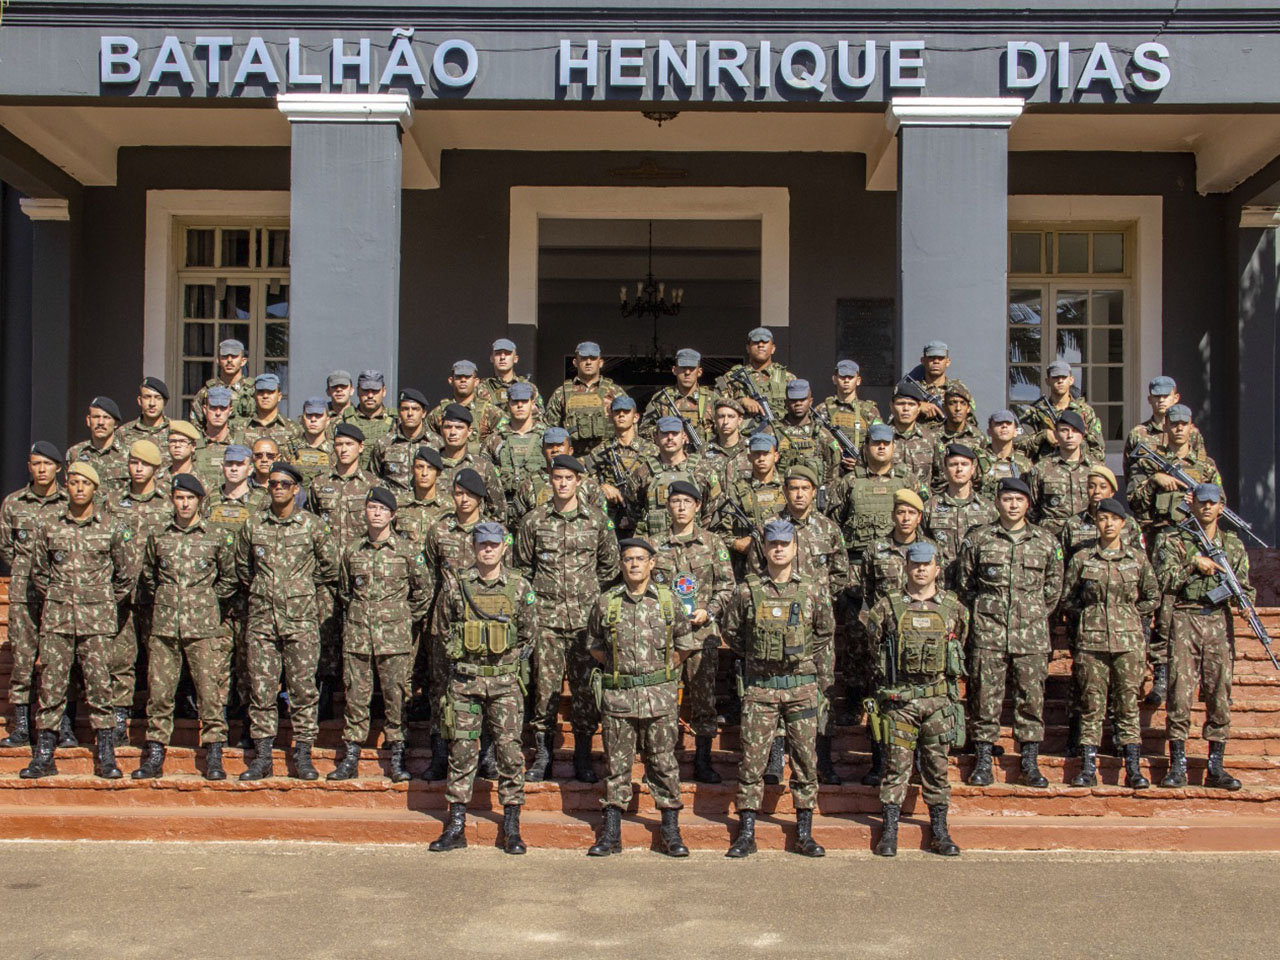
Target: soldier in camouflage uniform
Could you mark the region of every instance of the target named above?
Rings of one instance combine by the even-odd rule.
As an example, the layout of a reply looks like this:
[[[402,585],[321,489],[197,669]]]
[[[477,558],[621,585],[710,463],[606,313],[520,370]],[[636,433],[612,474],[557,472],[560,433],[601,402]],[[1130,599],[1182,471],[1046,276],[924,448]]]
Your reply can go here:
[[[997,487],[996,506],[1000,516],[997,522],[974,530],[961,546],[956,575],[956,591],[971,610],[971,700],[976,762],[968,781],[971,785],[990,786],[993,745],[1000,732],[1000,717],[1008,676],[1012,676],[1014,695],[1014,739],[1021,744],[1021,784],[1044,788],[1048,783],[1038,769],[1038,754],[1044,731],[1043,714],[1044,690],[1050,647],[1048,617],[1058,604],[1062,590],[1063,563],[1061,546],[1050,534],[1026,520],[1032,496],[1025,480],[1005,477]]]
[[[1047,392],[1033,404],[1026,407],[1020,418],[1024,433],[1017,442],[1018,447],[1036,463],[1046,457],[1053,456],[1059,445],[1053,429],[1062,412],[1070,410],[1079,416],[1084,427],[1085,454],[1093,461],[1102,462],[1105,458],[1105,447],[1100,420],[1091,406],[1083,398],[1071,394],[1075,381],[1070,363],[1058,359],[1049,365],[1046,376]]]
[[[781,364],[772,360],[777,349],[772,332],[763,326],[750,330],[747,340],[746,362],[735,365],[715,382],[715,393],[737,400],[748,417],[752,418],[753,431],[768,422],[760,405],[752,398],[743,381],[749,381],[769,405],[773,418],[780,418],[785,408],[785,385],[795,377]]]
[[[736,802],[740,820],[739,832],[726,855],[737,859],[755,853],[755,820],[763,799],[763,777],[780,720],[784,724],[792,772],[790,787],[797,816],[797,851],[807,856],[822,856],[826,851],[811,837],[812,817],[818,790],[818,778],[815,739],[825,704],[817,682],[816,655],[831,644],[835,626],[828,592],[818,581],[800,575],[796,562],[796,530],[790,522],[780,519],[764,525],[766,568],[763,575],[751,574],[738,586],[725,608],[723,626],[727,643],[744,661],[744,702],[740,732],[742,755],[738,772],[739,786]]]
[[[152,608],[152,628],[149,648],[147,726],[143,758],[132,779],[160,778],[167,748],[172,734],[175,698],[185,660],[195,686],[202,744],[206,746],[206,779],[225,780],[221,757],[227,738],[225,710],[226,679],[231,666],[232,640],[223,623],[223,610],[238,590],[234,561],[234,534],[209,524],[202,518],[200,504],[206,492],[197,477],[182,474],[175,479],[170,498],[172,509],[168,523],[148,535],[141,565],[139,591]]]
[[[1005,477],[1026,477],[1033,468],[1032,460],[1015,446],[1020,424],[1013,412],[1006,408],[992,414],[989,419],[988,432],[988,441],[984,449],[978,450],[977,486],[984,495],[992,497],[999,480]]]
[[[902,463],[917,476],[925,486],[932,490],[932,476],[935,430],[928,428],[920,418],[920,412],[925,401],[925,393],[915,384],[904,379],[896,385],[891,403],[891,414],[890,425],[894,431],[894,462]]]
[[[1095,546],[1098,539],[1097,510],[1102,500],[1118,496],[1118,484],[1114,473],[1104,465],[1096,464],[1089,468],[1086,480],[1086,493],[1089,501],[1087,507],[1071,517],[1064,526],[1059,536],[1068,561],[1077,551]],[[1121,543],[1125,548],[1134,547],[1146,549],[1142,529],[1130,511],[1126,511],[1121,536]]]
[[[506,517],[507,505],[501,481],[495,468],[487,456],[474,454],[470,451],[470,439],[472,431],[472,412],[461,405],[451,404],[446,407],[440,429],[443,443],[440,451],[445,470],[441,479],[449,490],[456,472],[469,469],[477,473],[484,481],[487,490],[486,505],[488,516],[500,519]]]
[[[504,809],[502,834],[504,852],[521,855],[527,850],[519,832],[520,807],[525,803],[521,734],[530,653],[538,637],[537,599],[528,580],[502,563],[511,539],[501,525],[491,521],[478,524],[472,531],[475,564],[445,578],[435,606],[432,632],[449,638],[444,647],[452,665],[448,689],[449,776],[446,791],[450,818],[440,838],[430,844],[431,852],[465,847],[465,814],[479,764],[480,742],[486,727],[494,740],[498,798]]]
[[[605,786],[603,827],[588,853],[591,857],[621,853],[620,816],[632,799],[632,771],[638,747],[645,766],[645,780],[661,815],[663,844],[667,855],[684,858],[689,852],[680,835],[678,817],[682,807],[679,766],[675,754],[678,737],[678,685],[681,661],[700,646],[690,627],[683,604],[677,600],[670,585],[654,582],[655,548],[641,537],[620,540],[621,582],[606,589],[591,608],[587,629],[588,649],[600,666],[593,673],[602,723],[607,775]]]
[[[19,774],[24,780],[57,774],[53,755],[67,702],[67,689],[73,662],[80,663],[92,725],[96,738],[95,772],[101,777],[118,780],[122,775],[115,762],[110,667],[111,642],[118,628],[118,607],[136,586],[135,552],[130,542],[133,535],[128,525],[115,521],[98,506],[95,496],[100,482],[93,465],[78,460],[67,467],[67,503],[65,511],[48,517],[37,530],[31,550],[31,585],[43,601],[38,652],[41,669],[35,742],[30,765]]]
[[[289,444],[285,458],[297,468],[303,477],[303,485],[307,488],[316,477],[328,474],[333,464],[333,445],[328,431],[330,421],[327,401],[324,397],[312,396],[304,402],[300,420],[301,434]]]
[[[480,397],[477,392],[479,381],[476,365],[470,360],[460,360],[453,364],[451,375],[448,379],[452,389],[452,396],[438,403],[427,416],[427,427],[436,434],[440,433],[445,411],[452,405],[457,405],[469,411],[472,416],[472,430],[469,438],[468,449],[474,455],[480,454],[485,447],[487,441],[497,428],[503,417],[502,408]]]
[[[160,379],[153,377],[145,377],[140,386],[136,400],[140,413],[139,417],[121,426],[118,431],[120,441],[126,448],[136,441],[142,439],[150,440],[158,446],[162,446],[168,434],[168,419],[164,414],[164,407],[169,398],[169,392],[166,384]]]
[[[535,508],[546,504],[552,499],[553,489],[550,480],[550,465],[556,456],[571,454],[572,446],[568,432],[562,427],[546,427],[541,436],[541,450],[544,461],[542,468],[527,475],[521,483],[510,505],[508,514],[517,528],[521,519]],[[594,479],[589,472],[583,476],[578,492],[579,498],[591,506],[602,510],[606,508],[605,487]],[[621,398],[629,403],[633,401],[629,398]]]
[[[948,376],[951,361],[948,344],[939,340],[926,342],[922,350],[921,363],[908,375],[916,380],[925,398],[922,402],[920,414],[921,424],[927,428],[940,425],[947,415],[945,398],[948,387],[958,386],[968,393],[962,381]],[[976,416],[971,408],[968,415],[972,424],[977,425]],[[929,397],[943,398],[943,403],[939,405],[932,402]]]
[[[935,545],[920,541],[907,547],[904,586],[882,595],[866,614],[865,626],[872,648],[878,652],[878,686],[873,727],[887,756],[887,769],[879,787],[884,827],[874,850],[878,856],[896,856],[899,817],[918,750],[923,797],[929,809],[932,833],[930,850],[944,856],[956,856],[961,852],[948,833],[947,820],[950,791],[948,780],[948,749],[952,744],[963,745],[965,720],[957,681],[964,672],[964,647],[969,625],[968,611],[955,595],[939,588],[938,552]]]
[[[714,437],[715,392],[710,387],[699,385],[702,374],[701,355],[696,349],[678,349],[672,371],[676,381],[675,385],[660,388],[653,396],[646,407],[639,430],[645,437],[654,438],[659,418],[667,416],[683,417],[697,433],[704,446]]]
[[[720,635],[716,623],[736,583],[729,555],[720,539],[700,525],[697,519],[703,493],[695,486],[685,481],[676,481],[669,487],[667,505],[671,520],[666,533],[655,541],[657,557],[653,580],[670,588],[688,616],[698,647],[684,660],[683,667],[685,701],[689,703],[691,725],[695,738],[694,778],[696,782],[719,783],[722,779],[711,763],[711,743],[717,731],[715,692]]]
[[[233,424],[243,423],[253,416],[255,408],[253,378],[246,375],[247,353],[242,341],[226,338],[218,344],[217,375],[207,381],[194,397],[188,415],[190,420],[202,429],[206,426],[205,407],[209,391],[218,387],[230,390],[233,395],[231,406],[231,417]]]
[[[973,418],[973,399],[967,388],[959,381],[952,381],[945,389],[945,416],[934,433],[935,446],[931,466],[931,488],[934,493],[939,493],[947,487],[948,481],[945,465],[946,449],[950,444],[962,444],[975,451],[981,450],[987,446],[987,437],[979,429]]]
[[[251,684],[250,724],[256,759],[241,776],[241,780],[255,780],[273,776],[272,749],[277,730],[277,697],[283,668],[295,744],[294,759],[298,778],[308,780],[318,779],[310,755],[318,730],[316,677],[320,646],[317,595],[320,590],[332,590],[338,579],[337,543],[317,516],[298,507],[296,496],[302,475],[290,464],[277,462],[269,473],[269,508],[252,514],[238,534],[235,553],[237,577],[248,593],[248,661]]]
[[[506,409],[509,401],[509,388],[517,382],[525,383],[533,388],[532,399],[537,418],[541,420],[544,408],[544,403],[531,379],[514,371],[519,359],[516,344],[508,338],[500,338],[492,344],[490,360],[495,375],[482,379],[477,389],[477,397],[494,405],[500,410]]]
[[[434,522],[448,513],[454,504],[439,479],[445,467],[438,451],[425,444],[417,448],[412,464],[412,489],[410,495],[398,507],[393,523],[394,530],[398,535],[419,543],[424,542],[427,531]]]
[[[357,404],[345,407],[339,416],[334,419],[330,426],[331,434],[339,423],[348,423],[360,429],[364,436],[366,445],[361,455],[360,466],[361,470],[369,470],[373,451],[379,439],[395,427],[395,417],[385,408],[386,387],[383,373],[376,370],[363,370],[357,376]]]
[[[1127,787],[1144,789],[1151,785],[1140,769],[1141,739],[1138,692],[1145,674],[1144,621],[1160,603],[1160,588],[1154,571],[1141,545],[1125,544],[1124,530],[1128,512],[1123,502],[1109,496],[1098,503],[1095,514],[1098,532],[1096,544],[1078,550],[1067,563],[1061,604],[1074,633],[1074,673],[1079,689],[1081,769],[1072,782],[1072,786],[1097,786],[1097,755],[1103,721],[1110,701],[1114,708],[1116,744],[1124,750]]]
[[[724,501],[720,512],[721,528],[732,551],[735,574],[740,577],[747,571],[748,559],[752,554],[758,529],[778,514],[785,504],[784,477],[778,469],[777,439],[772,434],[757,433],[747,442],[750,473],[747,477],[736,477],[726,471],[725,480]]]
[[[344,611],[343,648],[345,691],[344,757],[327,779],[335,781],[357,777],[361,750],[369,735],[375,670],[381,686],[385,711],[384,742],[390,753],[390,781],[405,782],[410,776],[404,765],[405,735],[404,713],[408,702],[412,666],[414,626],[427,616],[432,584],[420,547],[392,532],[392,520],[397,507],[394,494],[383,486],[368,490],[365,507],[366,529],[364,536],[349,544],[342,553],[339,570],[338,597]]]
[[[785,415],[766,429],[778,438],[779,468],[785,473],[792,465],[799,464],[807,467],[819,478],[819,487],[824,487],[836,480],[840,474],[841,456],[839,447],[831,433],[814,419],[811,413],[813,400],[809,381],[801,379],[793,379],[787,383],[785,390],[786,398]]]
[[[1082,446],[1085,435],[1085,425],[1076,411],[1068,410],[1061,413],[1053,432],[1057,440],[1057,452],[1039,460],[1026,480],[1032,491],[1033,503],[1033,518],[1037,524],[1058,538],[1069,519],[1088,506],[1087,475],[1095,462],[1085,455]]]
[[[1173,597],[1170,637],[1170,671],[1166,728],[1171,766],[1159,786],[1180,787],[1187,785],[1185,745],[1189,734],[1192,699],[1198,684],[1206,715],[1201,736],[1208,742],[1208,763],[1204,786],[1236,791],[1242,784],[1222,767],[1229,734],[1233,651],[1231,596],[1220,597],[1223,568],[1206,554],[1193,531],[1197,528],[1188,521],[1188,527],[1176,527],[1162,536],[1157,549],[1156,570],[1162,591]],[[1224,500],[1220,485],[1202,482],[1195,489],[1189,511],[1208,542],[1221,551],[1251,603],[1256,593],[1249,581],[1249,558],[1238,535],[1218,525]]]
[[[235,442],[230,422],[233,397],[232,390],[222,386],[215,386],[207,391],[203,407],[204,419],[202,440],[196,446],[193,456],[195,471],[200,478],[207,491],[212,491],[224,481],[222,469],[227,448]]]
[[[842,431],[859,450],[862,446],[870,424],[882,420],[875,401],[859,399],[857,395],[858,388],[861,384],[860,367],[856,360],[846,359],[838,361],[832,379],[836,392],[821,403],[822,411],[832,426]],[[856,460],[842,458],[842,469],[846,472],[858,465]]]
[[[1154,449],[1163,444],[1165,436],[1165,415],[1169,409],[1181,402],[1176,383],[1173,378],[1161,375],[1149,381],[1148,400],[1152,415],[1133,428],[1127,436],[1123,454],[1124,472],[1132,477],[1138,457],[1137,445],[1141,443]],[[1198,458],[1203,458],[1205,451],[1203,436],[1193,425],[1190,432],[1189,445]]]
[[[124,489],[130,483],[127,467],[127,448],[116,435],[117,426],[120,422],[120,410],[110,397],[98,396],[91,401],[86,419],[91,439],[73,445],[67,450],[66,459],[67,464],[82,462],[92,466],[101,479],[100,495],[105,496],[111,492]]]
[[[579,500],[578,492],[585,469],[575,457],[560,455],[551,462],[552,499],[523,517],[516,538],[516,563],[531,582],[538,599],[539,638],[534,655],[535,688],[531,724],[535,733],[536,756],[526,775],[530,781],[546,780],[550,768],[553,731],[567,668],[572,701],[571,721],[575,742],[574,761],[575,778],[583,782],[597,782],[590,760],[591,740],[598,720],[590,689],[590,673],[594,663],[586,647],[586,626],[591,606],[602,589],[612,581],[618,571],[618,551],[614,527],[602,511]]]
[[[255,407],[253,415],[240,426],[237,437],[239,442],[252,448],[257,441],[264,438],[270,439],[277,445],[277,451],[286,451],[301,434],[300,427],[281,413],[279,407],[282,397],[279,377],[271,372],[257,375],[254,382],[254,399]]]
[[[714,403],[714,433],[709,436],[705,456],[722,472],[722,486],[727,487],[732,478],[750,476],[751,469],[748,457],[747,440],[742,435],[743,409],[739,401],[730,397],[717,397]]]
[[[425,395],[412,387],[400,390],[398,401],[398,419],[395,427],[376,440],[370,459],[370,472],[381,479],[402,504],[411,498],[414,483],[413,464],[418,450],[424,446],[439,448],[439,437],[429,429],[425,422],[427,403]]]
[[[569,431],[576,456],[584,456],[609,438],[608,412],[614,399],[625,394],[625,390],[610,379],[601,375],[603,362],[599,345],[588,341],[578,344],[573,362],[577,376],[564,382],[551,396],[546,405],[546,421],[548,425],[563,427]]]
[[[354,382],[351,375],[347,370],[331,370],[326,379],[327,410],[331,421],[340,419],[345,411],[351,407],[351,398],[354,393]]]
[[[12,659],[8,698],[14,709],[14,720],[0,746],[8,748],[27,746],[31,743],[31,700],[39,640],[40,598],[31,581],[33,563],[32,550],[44,520],[65,510],[68,496],[58,485],[57,475],[63,463],[62,453],[49,441],[37,441],[30,449],[27,464],[30,483],[5,497],[0,507],[0,559],[10,570],[7,637]],[[70,732],[71,725],[68,717],[62,725]]]
[[[942,584],[947,590],[954,587],[955,564],[961,544],[971,529],[996,521],[997,513],[991,501],[976,492],[973,480],[979,456],[976,450],[962,443],[953,443],[946,446],[940,469],[947,482],[945,488],[929,500],[925,507],[923,525],[925,534],[938,545],[939,561],[942,571]]]
[[[169,421],[169,428],[167,438],[167,462],[162,468],[165,474],[166,486],[171,486],[173,479],[180,475],[191,475],[199,478],[194,458],[194,453],[197,446],[203,442],[203,438],[193,424],[185,420],[174,419]]]
[[[638,431],[639,414],[633,398],[622,394],[610,402],[609,415],[615,435],[583,458],[588,481],[598,484],[603,497],[608,504],[607,512],[619,530],[624,532],[634,530],[637,520],[643,513],[639,495],[636,475],[642,463],[658,456],[658,448],[653,440],[641,436]],[[570,450],[550,450],[544,446],[544,452],[551,456]],[[517,518],[528,510],[522,510],[520,514],[512,513]],[[548,433],[563,428],[549,428]]]
[[[719,474],[713,465],[686,451],[687,436],[678,417],[660,417],[657,427],[658,456],[641,463],[635,472],[641,516],[636,528],[639,533],[649,538],[665,534],[670,519],[666,507],[666,498],[671,484],[679,479],[696,485],[702,493],[702,522],[710,523],[717,514],[721,491]]]
[[[502,391],[506,398],[507,412],[485,444],[485,452],[496,467],[508,505],[508,520],[519,519],[511,514],[518,489],[525,479],[531,475],[542,471],[546,463],[542,447],[543,426],[537,417],[534,399],[536,391],[533,385],[524,381],[518,381]]]

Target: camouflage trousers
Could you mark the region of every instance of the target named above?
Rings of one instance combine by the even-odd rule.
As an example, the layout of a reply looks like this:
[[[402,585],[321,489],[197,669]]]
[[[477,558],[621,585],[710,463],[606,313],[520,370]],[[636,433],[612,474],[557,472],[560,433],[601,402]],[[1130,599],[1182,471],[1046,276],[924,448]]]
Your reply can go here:
[[[446,798],[449,803],[470,803],[478,764],[482,729],[487,724],[494,746],[494,757],[498,772],[498,798],[502,806],[524,804],[524,759],[520,740],[523,723],[524,699],[515,676],[487,677],[466,677],[456,674],[448,685],[448,694],[454,713],[453,736],[450,741]]]
[[[8,610],[8,640],[12,661],[9,689],[9,699],[12,705],[26,705],[31,703],[34,684],[34,677],[39,645],[39,625],[41,610],[39,603],[18,601],[10,603]]]
[[[302,624],[303,629],[284,634],[256,633],[250,632],[247,638],[247,648],[250,685],[249,719],[251,739],[274,739],[278,729],[277,697],[280,687],[282,669],[288,694],[294,741],[314,743],[318,733],[318,693],[316,679],[319,644],[316,624]]]
[[[719,638],[713,636],[706,640],[702,649],[691,653],[685,660],[682,667],[683,677],[683,702],[688,704],[691,729],[695,736],[714,736],[718,731],[715,688],[718,665]]]
[[[383,740],[387,745],[405,740],[404,716],[409,694],[409,683],[412,661],[410,653],[399,653],[379,655],[345,652],[343,657],[344,667],[343,677],[345,686],[344,730],[343,738],[346,742],[364,744],[370,734],[370,709],[374,688],[374,673],[376,669],[383,695],[385,720]]]
[[[146,647],[149,641],[151,620],[151,610],[149,606],[136,604],[127,600],[124,606],[126,610],[122,626],[113,641],[110,660],[111,694],[113,706],[127,709],[133,707],[136,685],[136,669],[140,659],[145,670]]]
[[[453,666],[445,651],[445,636],[428,633],[423,636],[422,641],[426,648],[426,692],[430,714],[430,728],[432,734],[442,734],[441,725],[441,702],[447,691]]]
[[[535,678],[534,702],[531,725],[535,732],[548,732],[554,730],[565,678],[567,672],[571,698],[571,726],[576,737],[593,735],[599,722],[599,714],[591,688],[591,672],[598,664],[587,651],[586,631],[546,629],[541,631],[535,647],[532,664]]]
[[[784,725],[791,771],[790,788],[796,810],[811,809],[815,806],[818,787],[817,775],[816,738],[820,699],[816,682],[782,690],[751,685],[745,690],[740,728],[741,756],[738,772],[739,785],[736,804],[738,810],[759,811],[763,798],[763,775],[774,738],[778,735],[779,721]]]
[[[828,706],[819,717],[820,724],[816,732],[821,735],[830,736],[835,734],[835,710],[829,706],[835,702],[836,692],[836,679],[835,675],[836,653],[835,646],[832,642],[815,651],[814,656],[818,688]]]
[[[887,747],[885,773],[880,786],[880,800],[882,804],[901,805],[905,800],[918,746],[920,756],[922,795],[928,806],[948,803],[951,793],[948,781],[948,752],[953,722],[946,710],[950,705],[949,697],[937,696],[910,700],[887,710],[893,723],[894,741]]]
[[[1119,745],[1141,743],[1138,695],[1146,670],[1144,653],[1141,649],[1114,653],[1099,651],[1077,651],[1074,656],[1074,674],[1078,680],[1081,722],[1079,743],[1096,747],[1100,744],[1103,724],[1110,704],[1114,714],[1115,742]]]
[[[151,639],[148,665],[147,740],[168,745],[172,735],[176,692],[180,681],[184,659],[188,666],[196,692],[197,707],[200,718],[200,742],[204,744],[228,741],[225,713],[225,694],[231,663],[232,639],[224,636],[190,639],[183,639],[153,635]]]
[[[675,753],[678,737],[678,717],[673,715],[645,718],[604,714],[601,719],[606,768],[605,792],[602,801],[603,805],[626,809],[633,796],[632,774],[638,748],[644,761],[646,782],[658,809],[682,809],[679,768]]]
[[[1189,735],[1192,703],[1198,681],[1205,712],[1202,734],[1206,741],[1226,741],[1229,737],[1234,647],[1230,615],[1226,609],[1211,609],[1206,614],[1198,608],[1188,609],[1175,607],[1172,612],[1170,636],[1170,662],[1166,730],[1168,740],[1186,741]]]
[[[342,645],[342,606],[326,588],[320,586],[317,590],[317,607],[320,618],[319,636],[320,642],[317,670],[318,677],[325,680],[336,680],[341,677],[344,660]]]
[[[1013,738],[1019,743],[1041,743],[1044,735],[1044,694],[1048,660],[1047,653],[1009,654],[999,650],[975,649],[972,654],[970,699],[974,718],[972,739],[976,742],[992,743],[999,738],[1002,708],[1008,680],[1012,682],[1014,706]]]
[[[111,729],[115,723],[111,693],[110,661],[113,637],[109,635],[92,635],[84,636],[56,633],[41,633],[39,640],[39,656],[41,668],[38,708],[35,725],[38,730],[57,730],[67,705],[67,691],[73,662],[79,661],[90,714],[90,724],[94,730]]]

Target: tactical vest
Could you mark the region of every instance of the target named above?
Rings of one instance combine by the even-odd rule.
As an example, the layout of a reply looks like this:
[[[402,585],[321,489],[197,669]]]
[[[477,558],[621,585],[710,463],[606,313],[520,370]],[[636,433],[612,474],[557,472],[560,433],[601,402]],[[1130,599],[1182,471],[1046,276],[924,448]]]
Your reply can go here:
[[[291,458],[292,462],[304,475],[304,480],[308,481],[318,475],[331,469],[330,454],[323,449],[306,446],[300,446],[293,453]]]
[[[458,654],[457,658],[500,655],[516,644],[516,630],[514,616],[521,600],[518,583],[512,577],[501,592],[475,592],[468,586],[466,578],[459,578],[463,600],[463,618],[451,625],[453,645]]]
[[[1176,523],[1187,514],[1184,508],[1185,489],[1174,491],[1159,490],[1154,497],[1153,510],[1153,520]],[[1198,482],[1205,482],[1207,471],[1205,462],[1191,463],[1180,461],[1162,448],[1160,454],[1179,465],[1190,477]]]
[[[541,470],[546,462],[542,449],[540,432],[535,429],[525,434],[508,434],[503,437],[497,455],[497,468],[507,491],[514,491],[524,478]]]
[[[780,483],[768,488],[761,486],[753,487],[749,479],[743,478],[733,482],[731,490],[745,513],[759,526],[775,515],[785,504],[785,496]]]
[[[844,404],[833,402],[826,405],[826,411],[828,418],[833,426],[842,430],[856,446],[860,446],[865,436],[866,431],[870,424],[864,415],[862,405],[856,400],[852,409]]]
[[[750,573],[745,579],[751,598],[751,623],[750,636],[746,645],[747,655],[752,661],[782,665],[793,664],[812,658],[814,650],[812,634],[802,618],[802,602],[809,582],[803,578],[784,585],[782,596],[774,598],[765,595],[762,578]]]
[[[599,384],[594,388],[578,392],[572,386],[566,385],[566,396],[564,412],[565,426],[573,438],[580,440],[595,440],[604,438],[612,432],[609,426],[603,400],[599,391],[603,388],[603,384]]]
[[[888,474],[857,478],[853,481],[849,504],[848,537],[850,544],[864,547],[888,530],[891,525],[895,491],[903,486],[902,478]]]
[[[211,524],[237,532],[252,514],[252,510],[249,504],[231,501],[223,501],[212,506],[209,510],[206,519]]]
[[[909,609],[901,596],[890,596],[890,605],[897,632],[897,671],[898,675],[958,676],[958,659],[953,655],[949,656],[952,639],[942,612],[945,608],[940,603],[938,609],[924,610]]]
[[[661,682],[669,681],[679,676],[673,660],[673,643],[674,603],[671,590],[664,585],[654,583],[662,615],[666,626],[666,634],[664,648],[664,669],[660,671],[663,675]],[[618,625],[621,615],[625,587],[617,587],[610,595],[603,623],[611,643],[611,662],[613,666],[611,678],[613,688],[617,689],[619,679],[617,646],[618,642]],[[645,677],[659,683],[659,677]]]
[[[803,426],[782,423],[776,429],[779,453],[778,467],[784,474],[789,467],[799,464],[813,468],[821,479],[825,473],[825,466],[822,461],[815,427],[811,426],[807,429]]]
[[[691,461],[687,460],[674,469],[655,464],[655,468],[660,471],[647,486],[645,524],[647,533],[651,536],[658,536],[666,532],[670,527],[670,517],[666,509],[670,486],[675,482],[682,480],[690,483],[699,488],[702,486],[690,467]]]

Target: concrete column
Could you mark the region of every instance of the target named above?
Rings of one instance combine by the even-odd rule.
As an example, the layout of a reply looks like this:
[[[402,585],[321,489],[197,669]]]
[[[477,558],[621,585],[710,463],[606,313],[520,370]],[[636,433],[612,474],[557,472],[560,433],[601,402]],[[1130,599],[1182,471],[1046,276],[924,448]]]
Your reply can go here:
[[[20,209],[32,222],[31,339],[31,383],[45,385],[37,388],[40,401],[31,405],[30,438],[50,440],[64,450],[67,444],[68,404],[67,374],[70,369],[71,303],[71,265],[72,243],[69,203],[66,199],[24,198],[19,201]]]
[[[297,416],[307,396],[322,394],[328,370],[379,368],[387,377],[389,403],[394,404],[394,383],[398,369],[402,167],[400,134],[412,124],[413,106],[407,94],[284,94],[277,97],[279,108],[291,122],[291,295],[289,413]]]
[[[898,137],[898,355],[900,371],[910,370],[918,362],[924,343],[938,338],[949,343],[953,373],[972,389],[980,418],[1005,405],[1006,372],[1007,250],[1007,147],[1009,127],[1023,110],[1020,98],[894,98],[887,113],[888,129]]]
[[[1277,389],[1277,378],[1280,374],[1280,350],[1275,333],[1280,326],[1280,246],[1277,242],[1277,228],[1280,224],[1280,209],[1261,210],[1247,207],[1241,216],[1238,252],[1239,281],[1238,312],[1239,362],[1238,376],[1240,421],[1237,433],[1238,490],[1228,490],[1228,498],[1264,541],[1275,547],[1280,541],[1280,520],[1277,509],[1276,470],[1280,446],[1280,396]]]

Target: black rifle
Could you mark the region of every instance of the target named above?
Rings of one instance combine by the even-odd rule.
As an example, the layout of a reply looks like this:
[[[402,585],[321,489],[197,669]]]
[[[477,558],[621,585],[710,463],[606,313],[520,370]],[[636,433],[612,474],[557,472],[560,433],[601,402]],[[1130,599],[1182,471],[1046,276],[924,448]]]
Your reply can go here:
[[[629,520],[628,527],[633,526],[635,519],[632,513],[632,505],[635,499],[636,492],[630,475],[618,454],[616,447],[606,446],[603,449],[605,455],[616,486],[623,497],[623,503],[620,509],[618,526],[623,527],[622,520]]]
[[[768,401],[760,391],[750,376],[745,370],[739,369],[732,375],[731,380],[737,382],[744,390],[747,396],[755,402],[760,408],[760,416],[766,424],[774,424],[775,418]]]
[[[1198,484],[1184,469],[1158,453],[1144,442],[1139,440],[1134,449],[1138,460],[1149,460],[1158,470],[1172,477],[1189,491],[1193,491]],[[1265,548],[1269,546],[1254,532],[1251,525],[1223,503],[1221,515],[1233,528],[1251,538],[1260,546]]]
[[[861,464],[862,459],[855,445],[840,427],[835,426],[829,418],[823,413],[821,409],[815,406],[810,410],[817,423],[826,429],[833,436],[840,448],[843,459],[850,459]]]
[[[914,385],[925,395],[925,401],[939,408],[939,410],[945,410],[945,397],[932,391],[921,381],[912,375],[912,373],[907,373],[903,378]]]
[[[754,544],[760,550],[762,559],[764,555],[763,544],[757,530],[757,524],[734,499],[726,496],[721,499],[720,511],[727,509],[739,523],[747,529],[748,533]]]
[[[1274,667],[1280,671],[1280,663],[1273,652],[1270,639],[1253,605],[1248,598],[1227,558],[1224,548],[1213,543],[1196,517],[1192,514],[1178,526],[1191,533],[1197,540],[1201,553],[1220,567],[1222,572],[1217,575],[1219,585],[1208,593],[1208,600],[1215,606],[1233,599],[1248,621],[1254,633],[1263,645]]]
[[[699,433],[692,423],[682,414],[669,394],[664,394],[663,398],[671,410],[672,415],[680,419],[684,431],[692,447],[697,454],[702,455],[705,451],[705,445]]]

